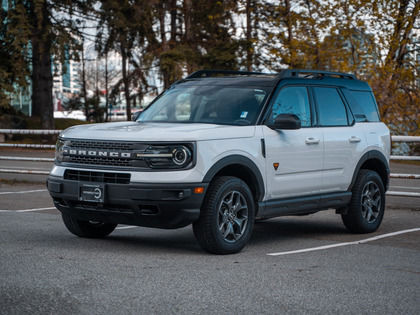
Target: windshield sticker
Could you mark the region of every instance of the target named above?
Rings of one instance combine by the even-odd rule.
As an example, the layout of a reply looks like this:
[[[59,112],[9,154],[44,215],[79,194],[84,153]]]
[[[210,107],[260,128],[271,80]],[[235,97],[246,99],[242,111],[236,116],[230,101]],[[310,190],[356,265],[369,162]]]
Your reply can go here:
[[[240,116],[240,118],[245,119],[247,117],[248,113],[247,111],[243,111]]]

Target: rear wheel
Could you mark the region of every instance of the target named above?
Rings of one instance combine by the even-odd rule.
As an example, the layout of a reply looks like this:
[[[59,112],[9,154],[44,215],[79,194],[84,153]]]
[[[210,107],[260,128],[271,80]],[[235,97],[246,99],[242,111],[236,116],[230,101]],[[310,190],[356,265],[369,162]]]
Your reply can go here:
[[[66,214],[62,214],[63,221],[68,230],[75,235],[80,237],[91,238],[103,238],[107,236],[114,231],[117,224],[106,223],[93,221],[88,221],[78,220],[74,217],[70,215]]]
[[[375,171],[362,169],[359,173],[355,184],[352,190],[352,199],[347,213],[341,215],[344,224],[351,232],[358,233],[368,233],[376,231],[379,227],[383,219],[385,207],[385,189],[381,177]]]
[[[201,210],[199,221],[193,223],[193,231],[201,247],[209,252],[217,254],[229,254],[239,252],[247,243],[250,239],[254,223],[255,211],[253,196],[247,184],[241,180],[235,177],[225,176],[216,178],[209,188]]]

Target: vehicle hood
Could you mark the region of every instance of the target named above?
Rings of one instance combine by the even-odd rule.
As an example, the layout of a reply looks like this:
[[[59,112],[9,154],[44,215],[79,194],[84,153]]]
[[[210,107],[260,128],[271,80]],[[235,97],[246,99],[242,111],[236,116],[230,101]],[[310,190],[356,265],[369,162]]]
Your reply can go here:
[[[210,124],[188,123],[155,123],[133,122],[114,122],[112,123],[107,123],[80,125],[71,127],[63,131],[60,136],[66,138],[103,140],[144,141],[193,141],[240,138],[252,137],[255,132],[255,126],[234,126]]]

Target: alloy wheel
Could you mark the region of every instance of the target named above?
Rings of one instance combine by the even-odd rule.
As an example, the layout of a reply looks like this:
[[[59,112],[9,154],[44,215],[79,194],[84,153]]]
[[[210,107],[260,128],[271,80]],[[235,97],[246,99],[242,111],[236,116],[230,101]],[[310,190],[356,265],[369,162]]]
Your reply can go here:
[[[240,239],[243,235],[246,229],[248,222],[248,206],[246,198],[238,191],[231,191],[225,194],[220,203],[218,209],[218,225],[219,231],[226,242],[233,243]]]
[[[373,223],[378,217],[380,213],[381,205],[381,193],[379,188],[377,184],[373,181],[368,181],[364,186],[362,191],[361,202],[362,209],[361,213],[364,219],[369,223]]]

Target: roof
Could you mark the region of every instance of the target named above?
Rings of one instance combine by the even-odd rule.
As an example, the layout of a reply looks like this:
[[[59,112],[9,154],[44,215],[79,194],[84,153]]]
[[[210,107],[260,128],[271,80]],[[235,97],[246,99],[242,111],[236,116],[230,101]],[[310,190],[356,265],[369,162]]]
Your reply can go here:
[[[241,71],[221,70],[200,70],[193,73],[184,79],[176,82],[175,84],[198,85],[209,85],[236,86],[275,87],[280,81],[286,80],[287,83],[318,85],[330,85],[341,86],[357,90],[371,90],[369,86],[366,82],[357,79],[355,75],[346,73],[327,71],[300,69],[286,69],[276,73],[268,73]]]

